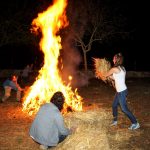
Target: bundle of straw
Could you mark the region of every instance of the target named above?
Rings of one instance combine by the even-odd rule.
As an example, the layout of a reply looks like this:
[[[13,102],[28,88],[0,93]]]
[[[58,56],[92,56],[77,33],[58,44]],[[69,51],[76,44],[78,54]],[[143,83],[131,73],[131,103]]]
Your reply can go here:
[[[101,58],[93,58],[94,62],[94,65],[96,79],[97,78],[102,80],[106,83],[110,83],[109,84],[114,87],[114,81],[109,77],[105,78],[104,75],[105,74],[111,69],[111,63],[107,60],[105,58],[101,59],[103,58],[99,59]]]
[[[93,58],[94,62],[95,72],[95,76],[98,78],[103,80],[104,82],[106,79],[105,77],[104,79],[104,74],[108,72],[110,70],[111,66],[110,62],[108,61],[104,58],[103,59],[97,58]]]
[[[98,110],[93,110],[82,112],[73,112],[66,115],[64,119],[67,127],[75,127],[75,128],[74,132],[65,139],[64,141],[57,145],[57,147],[52,150],[100,150],[110,150],[109,142],[107,136],[107,127],[111,119],[112,119],[111,114],[103,109],[96,109]]]

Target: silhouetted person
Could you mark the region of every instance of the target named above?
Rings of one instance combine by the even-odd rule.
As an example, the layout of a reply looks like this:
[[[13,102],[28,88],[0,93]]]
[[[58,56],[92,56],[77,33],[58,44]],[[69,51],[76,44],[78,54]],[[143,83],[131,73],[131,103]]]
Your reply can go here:
[[[33,64],[29,65],[27,65],[23,70],[21,76],[24,84],[29,82],[30,80],[30,76],[32,72]]]

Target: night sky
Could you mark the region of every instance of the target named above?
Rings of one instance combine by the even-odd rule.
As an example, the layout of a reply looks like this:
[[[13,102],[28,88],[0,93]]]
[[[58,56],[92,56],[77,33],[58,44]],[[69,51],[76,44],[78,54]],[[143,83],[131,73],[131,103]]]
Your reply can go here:
[[[101,44],[95,43],[97,44],[92,45],[92,49],[87,55],[88,59],[88,63],[91,67],[92,65],[92,57],[107,57],[111,60],[114,54],[118,52],[122,52],[125,58],[125,67],[129,70],[146,71],[150,71],[150,64],[147,60],[149,59],[148,50],[143,47],[145,46],[142,46],[143,42],[143,34],[141,28],[142,22],[140,13],[141,9],[140,8],[140,4],[138,4],[138,1],[132,0],[121,0],[117,0],[120,4],[120,8],[127,18],[127,22],[126,22],[129,26],[134,28],[134,31],[132,35],[132,38],[125,40],[120,40],[118,39],[109,43],[105,44],[105,43]],[[18,43],[16,44],[8,44],[0,45],[0,65],[1,69],[5,69],[10,68],[20,69],[24,68],[27,64],[32,63],[36,60],[42,61],[41,52],[37,51],[35,47],[31,44],[23,44]],[[11,16],[9,15],[12,14],[16,12],[24,9],[24,11],[32,10],[33,8],[33,13],[30,17],[26,16],[26,12],[22,17],[23,18],[17,18],[23,21],[24,21],[28,24],[31,24],[32,19],[36,16],[38,11],[40,11],[48,6],[44,5],[44,0],[12,0],[6,0],[2,2],[1,3],[0,7],[1,19],[0,17],[1,24],[7,19]],[[23,3],[27,3],[26,8],[23,8]],[[0,30],[0,34],[3,32],[1,27]],[[103,51],[98,51],[98,49],[103,49]],[[49,0],[50,4],[52,2]],[[17,5],[14,4],[16,3]],[[41,3],[41,8],[40,6]]]

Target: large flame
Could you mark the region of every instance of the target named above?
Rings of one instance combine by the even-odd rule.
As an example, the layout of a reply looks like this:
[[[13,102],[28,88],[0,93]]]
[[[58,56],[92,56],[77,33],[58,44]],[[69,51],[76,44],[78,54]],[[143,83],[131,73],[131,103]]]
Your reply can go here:
[[[32,23],[33,29],[36,33],[40,30],[42,34],[42,37],[40,43],[39,42],[40,48],[44,54],[44,64],[40,71],[38,76],[33,84],[25,94],[23,98],[23,111],[27,111],[30,115],[38,111],[38,110],[42,103],[49,102],[53,94],[57,91],[61,91],[64,95],[66,100],[65,102],[64,111],[68,106],[70,107],[74,110],[78,111],[82,110],[82,100],[81,96],[78,95],[77,89],[76,88],[73,92],[70,84],[66,85],[65,85],[60,76],[58,66],[58,58],[62,47],[61,44],[61,38],[58,34],[58,31],[62,28],[68,25],[67,17],[66,17],[65,13],[65,9],[67,5],[67,0],[54,0],[53,6],[49,6],[47,10],[43,12],[38,14],[38,17],[34,19]]]

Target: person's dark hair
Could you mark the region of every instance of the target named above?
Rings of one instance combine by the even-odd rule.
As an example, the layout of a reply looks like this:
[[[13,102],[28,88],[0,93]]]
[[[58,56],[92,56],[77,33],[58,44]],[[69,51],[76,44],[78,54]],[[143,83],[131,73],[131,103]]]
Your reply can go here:
[[[52,97],[51,100],[52,103],[61,111],[63,109],[63,105],[65,101],[65,98],[62,92],[58,91],[59,92],[55,92]]]
[[[122,53],[119,53],[114,55],[114,59],[116,60],[114,65],[115,67],[120,66],[124,65],[123,64],[123,57]]]

